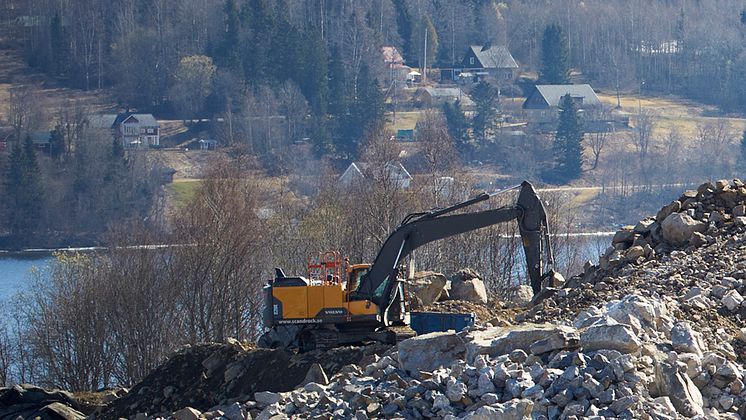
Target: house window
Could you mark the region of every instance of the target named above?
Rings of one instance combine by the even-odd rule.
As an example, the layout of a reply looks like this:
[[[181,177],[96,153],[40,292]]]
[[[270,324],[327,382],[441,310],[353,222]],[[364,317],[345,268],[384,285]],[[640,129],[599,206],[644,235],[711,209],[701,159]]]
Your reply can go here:
[[[469,60],[470,65],[473,65],[474,63],[474,57],[470,57]]]
[[[147,128],[147,132],[148,134],[152,134],[154,133],[154,129],[150,128],[148,130]]]

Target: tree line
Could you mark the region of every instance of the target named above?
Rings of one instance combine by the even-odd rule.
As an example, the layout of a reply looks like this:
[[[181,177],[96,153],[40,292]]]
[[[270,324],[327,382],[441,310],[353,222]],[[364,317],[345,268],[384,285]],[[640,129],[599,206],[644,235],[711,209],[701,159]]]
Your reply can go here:
[[[38,144],[32,140],[33,128],[26,123],[19,127],[20,140],[9,143],[10,149],[6,159],[0,159],[0,172],[3,176],[0,186],[0,208],[0,231],[3,235],[2,246],[13,247],[33,245],[55,247],[99,242],[98,235],[106,231],[108,224],[131,218],[154,220],[161,214],[156,192],[161,182],[160,167],[143,153],[132,152],[126,153],[120,139],[113,136],[110,130],[93,127],[90,120],[93,116],[74,104],[67,104],[56,116],[57,122],[52,130],[39,132],[50,142]],[[31,90],[17,89],[11,92],[12,111],[18,120],[26,120],[37,112],[38,97]]]

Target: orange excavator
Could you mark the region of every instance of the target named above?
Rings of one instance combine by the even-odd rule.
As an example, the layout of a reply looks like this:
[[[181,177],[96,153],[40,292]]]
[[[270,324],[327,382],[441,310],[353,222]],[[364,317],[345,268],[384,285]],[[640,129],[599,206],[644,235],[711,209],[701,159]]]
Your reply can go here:
[[[372,264],[350,264],[334,252],[324,254],[309,263],[309,277],[288,276],[279,268],[275,268],[275,278],[263,287],[265,303],[263,318],[267,331],[258,342],[260,346],[272,348],[297,348],[302,351],[375,341],[394,344],[398,338],[391,326],[401,326],[409,324],[408,290],[400,263],[417,248],[429,243],[503,222],[517,221],[526,259],[528,276],[535,295],[540,292],[544,279],[557,274],[553,271],[554,260],[549,240],[549,231],[545,209],[533,186],[525,180],[520,186],[492,193],[483,193],[473,198],[451,206],[408,215],[386,240]],[[456,212],[487,200],[494,196],[514,189],[520,189],[515,205],[473,212]]]

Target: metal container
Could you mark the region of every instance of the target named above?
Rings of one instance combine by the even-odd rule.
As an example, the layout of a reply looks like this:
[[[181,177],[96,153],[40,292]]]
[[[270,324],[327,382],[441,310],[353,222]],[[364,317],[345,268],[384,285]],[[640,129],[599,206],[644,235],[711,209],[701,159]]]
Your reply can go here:
[[[458,332],[467,327],[473,326],[475,322],[475,313],[448,313],[426,312],[411,312],[410,326],[418,335],[433,332],[441,332],[451,330]]]

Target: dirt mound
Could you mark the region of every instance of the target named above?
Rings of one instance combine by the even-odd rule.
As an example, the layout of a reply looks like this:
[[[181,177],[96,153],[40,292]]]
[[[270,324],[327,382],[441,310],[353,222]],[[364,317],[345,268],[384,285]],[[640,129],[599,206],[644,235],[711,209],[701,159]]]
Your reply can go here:
[[[124,397],[113,402],[98,418],[115,419],[132,416],[137,413],[155,414],[172,412],[186,406],[206,410],[217,405],[251,400],[256,392],[264,391],[281,392],[292,390],[302,382],[313,364],[319,363],[330,376],[346,365],[359,363],[362,358],[368,355],[385,353],[390,346],[374,345],[362,347],[345,347],[323,352],[317,351],[297,355],[280,350],[261,349],[233,342],[228,344],[209,343],[186,347],[177,352],[163,364],[153,371]]]
[[[522,312],[522,310],[504,308],[500,302],[491,301],[484,305],[479,303],[459,300],[448,300],[435,303],[417,310],[427,312],[450,313],[474,313],[476,317],[476,323],[481,324],[490,323],[493,325],[508,325],[512,324],[516,314]]]

